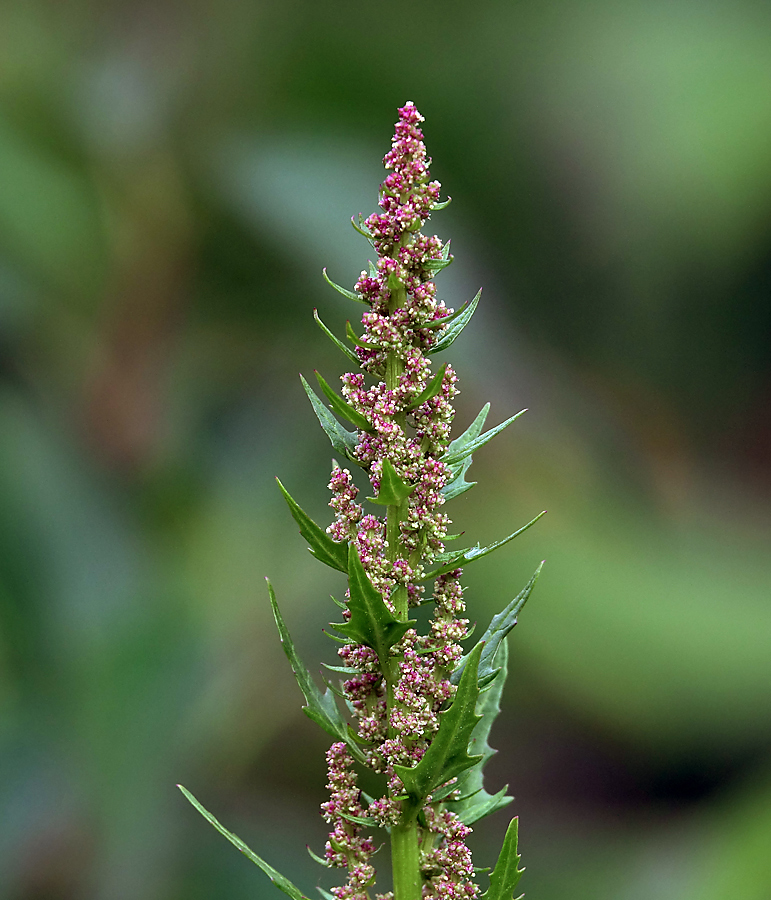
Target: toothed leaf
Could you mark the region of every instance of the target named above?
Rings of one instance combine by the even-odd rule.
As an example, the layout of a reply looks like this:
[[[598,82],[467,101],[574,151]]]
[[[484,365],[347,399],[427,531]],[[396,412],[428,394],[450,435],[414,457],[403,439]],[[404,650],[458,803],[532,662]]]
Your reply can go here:
[[[519,412],[502,423],[486,432],[468,443],[465,447],[453,451],[449,447],[442,460],[446,465],[451,467],[455,466],[491,440],[527,411],[528,410],[524,409]]]
[[[380,487],[377,497],[367,497],[369,501],[376,504],[388,506],[392,505],[399,506],[415,491],[417,485],[408,485],[399,477],[390,461],[386,458],[383,463],[381,474]]]
[[[237,836],[224,828],[218,820],[200,804],[194,796],[181,785],[177,785],[187,799],[212,826],[216,829],[247,857],[261,869],[279,889],[294,900],[308,900],[305,896],[295,885],[256,854]]]
[[[369,421],[334,391],[319,373],[315,372],[316,377],[323,392],[329,400],[332,411],[342,418],[346,419],[359,429],[366,431],[372,431],[372,426]]]
[[[476,707],[476,712],[481,718],[473,733],[469,746],[469,752],[481,754],[482,758],[480,764],[461,773],[455,788],[461,792],[460,800],[448,802],[448,809],[457,814],[464,824],[469,825],[509,804],[514,799],[506,795],[508,785],[492,796],[485,790],[483,770],[487,763],[497,751],[489,745],[488,740],[492,726],[500,711],[500,701],[507,673],[508,646],[505,640],[499,646],[495,659],[499,674],[489,687],[480,693]]]
[[[325,335],[331,340],[333,344],[345,354],[347,358],[358,366],[360,365],[360,361],[354,352],[334,335],[321,320],[315,308],[313,314],[316,322]]]
[[[432,354],[448,349],[460,335],[471,319],[481,296],[481,288],[476,296],[462,310],[455,320],[447,328],[436,343],[429,349]]]
[[[279,609],[274,591],[269,580],[268,585],[271,606],[284,652],[289,661],[298,684],[307,703],[303,710],[310,719],[315,722],[334,739],[345,741],[359,761],[364,761],[363,755],[356,744],[350,740],[347,723],[339,710],[332,691],[328,689],[323,695],[312,679],[308,671],[297,654],[290,635]]]
[[[387,660],[389,648],[399,641],[408,629],[414,626],[414,621],[399,622],[385,604],[379,591],[373,586],[364,569],[356,549],[352,544],[349,548],[348,566],[350,599],[348,605],[351,617],[347,622],[332,625],[338,632],[359,643],[365,644],[376,651],[382,664]]]
[[[396,765],[395,769],[414,805],[421,806],[428,794],[465,770],[481,762],[482,755],[469,755],[468,750],[473,730],[480,720],[476,712],[476,707],[479,691],[477,684],[477,669],[482,647],[476,647],[472,651],[451,706],[439,715],[439,728],[422,759],[412,768]]]
[[[505,538],[485,547],[477,546],[458,551],[454,551],[448,554],[441,554],[438,558],[442,563],[439,568],[433,570],[425,576],[426,581],[439,575],[452,571],[489,554],[506,544],[527,530],[545,514],[544,510],[524,526]]]
[[[367,305],[365,300],[362,299],[358,294],[343,287],[332,281],[327,274],[326,267],[322,271],[324,280],[337,291],[348,299],[360,303]]]
[[[441,390],[442,384],[447,366],[446,362],[441,368],[433,377],[427,386],[412,402],[404,411],[410,412],[416,409],[425,402],[433,398]]]
[[[477,482],[469,482],[465,480],[465,476],[472,463],[472,457],[468,456],[459,466],[454,469],[455,473],[451,480],[442,488],[441,492],[446,501],[456,497],[475,486]]]
[[[276,478],[277,483],[299,528],[301,534],[309,544],[311,553],[319,560],[332,568],[347,573],[348,548],[346,542],[336,542],[300,508],[288,492],[278,478]]]
[[[358,439],[355,432],[348,432],[334,417],[316,394],[301,374],[301,381],[315,413],[323,429],[332,443],[333,448],[350,460],[360,465],[356,459],[354,453]]]
[[[509,603],[502,612],[494,616],[490,624],[477,645],[483,647],[478,668],[478,677],[481,685],[488,683],[496,677],[498,671],[494,666],[495,657],[502,642],[517,623],[517,616],[527,601],[541,572],[544,563],[542,562],[539,566],[530,580],[520,594]],[[458,666],[453,672],[450,677],[451,682],[457,684],[462,680],[463,672],[472,654],[468,654],[461,659]]]
[[[517,852],[518,836],[518,819],[516,816],[511,822],[507,830],[497,863],[490,877],[490,886],[479,900],[512,900],[514,890],[524,871],[518,867],[521,857]]]

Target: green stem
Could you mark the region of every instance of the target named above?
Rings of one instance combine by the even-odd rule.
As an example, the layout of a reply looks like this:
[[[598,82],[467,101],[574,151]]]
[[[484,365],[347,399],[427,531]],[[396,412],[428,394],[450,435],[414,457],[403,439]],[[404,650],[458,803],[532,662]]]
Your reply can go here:
[[[418,835],[417,822],[415,816],[410,816],[408,820],[392,827],[391,832],[392,863],[394,896],[394,900],[421,900],[422,890],[422,880],[420,870],[420,853],[418,843]]]

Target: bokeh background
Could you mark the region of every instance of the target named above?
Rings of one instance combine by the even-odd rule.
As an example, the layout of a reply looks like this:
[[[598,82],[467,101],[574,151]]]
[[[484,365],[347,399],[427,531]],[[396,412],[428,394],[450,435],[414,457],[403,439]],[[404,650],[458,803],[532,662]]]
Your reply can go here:
[[[433,170],[455,202],[431,223],[452,244],[457,262],[437,279],[446,302],[457,306],[484,285],[483,304],[451,355],[462,379],[458,421],[464,427],[489,398],[492,424],[527,405],[529,414],[475,457],[476,487],[448,510],[471,539],[491,542],[548,508],[538,527],[466,572],[471,616],[484,626],[547,557],[541,581],[510,640],[512,666],[489,779],[512,787],[527,872],[521,884],[532,900],[770,900],[771,880],[771,9],[759,0],[549,0],[459,2],[342,0],[4,0],[0,6],[0,896],[9,900],[207,900],[278,897],[268,880],[202,821],[173,786],[180,780],[225,822],[306,891],[334,883],[305,853],[323,847],[324,735],[307,720],[269,615],[263,576],[270,574],[303,657],[335,661],[323,632],[340,579],[311,560],[272,481],[276,474],[318,521],[328,521],[329,448],[296,378],[317,368],[334,380],[346,363],[311,321],[314,306],[337,332],[359,311],[321,282],[321,267],[351,286],[371,249],[348,225],[351,214],[372,212],[397,106],[412,98],[424,114]],[[501,814],[481,824],[473,837],[477,865],[492,863],[507,823]]]

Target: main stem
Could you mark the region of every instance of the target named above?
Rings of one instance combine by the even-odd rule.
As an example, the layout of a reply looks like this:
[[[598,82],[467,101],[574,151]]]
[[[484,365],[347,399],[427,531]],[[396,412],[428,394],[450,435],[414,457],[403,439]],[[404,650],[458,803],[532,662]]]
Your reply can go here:
[[[422,900],[422,882],[418,836],[417,810],[408,805],[408,801],[403,801],[402,820],[391,828],[391,844],[394,900]],[[387,511],[388,558],[393,562],[400,556],[400,522],[403,509],[399,506],[388,506]],[[400,356],[393,352],[388,355],[386,367],[386,384],[389,390],[395,389],[404,370],[404,364]],[[406,588],[400,585],[393,594],[395,616],[401,621],[408,621],[408,601]],[[404,287],[392,290],[390,306],[392,311],[403,303],[406,295]],[[389,682],[387,699],[389,717],[394,702],[393,687]],[[405,413],[399,413],[394,419],[403,429],[405,425]]]

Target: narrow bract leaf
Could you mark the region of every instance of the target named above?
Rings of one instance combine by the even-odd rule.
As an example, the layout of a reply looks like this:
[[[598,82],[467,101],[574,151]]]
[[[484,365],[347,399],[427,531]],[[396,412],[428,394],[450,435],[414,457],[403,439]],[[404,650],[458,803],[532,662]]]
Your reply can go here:
[[[455,466],[491,440],[527,411],[527,409],[524,409],[519,412],[502,423],[486,432],[482,435],[471,441],[462,448],[454,451],[449,448],[442,459],[445,464],[449,466]]]
[[[468,305],[440,337],[436,344],[431,347],[429,352],[433,354],[448,349],[460,335],[470,320],[478,304],[481,293],[481,289],[473,299],[472,299]]]
[[[444,363],[441,368],[433,377],[427,386],[412,402],[404,411],[411,412],[427,401],[433,398],[441,389],[445,373],[448,363]]]
[[[432,211],[437,211],[446,208],[451,202],[453,198],[449,197],[444,201],[437,202],[431,207]]]
[[[359,429],[366,431],[371,431],[372,427],[371,423],[340,396],[335,392],[318,372],[315,372],[316,377],[323,392],[329,400],[332,411],[342,418],[346,419]]]
[[[369,502],[387,506],[399,506],[415,491],[417,485],[408,485],[399,477],[390,461],[386,458],[383,463],[381,474],[380,487],[377,497],[368,497]]]
[[[496,752],[488,743],[491,728],[500,711],[500,701],[507,673],[508,646],[504,640],[500,645],[494,660],[499,672],[498,676],[486,690],[480,692],[475,711],[481,718],[473,733],[469,746],[469,752],[480,754],[482,758],[480,764],[464,771],[459,777],[455,788],[461,792],[460,800],[448,802],[448,809],[458,815],[465,825],[469,825],[509,804],[513,798],[506,796],[507,786],[494,795],[489,794],[484,788],[484,778],[483,769]]]
[[[360,303],[368,305],[358,294],[343,287],[332,281],[327,274],[326,267],[322,271],[324,280],[337,291],[348,299]]]
[[[361,465],[355,457],[354,453],[357,443],[357,436],[355,432],[349,432],[341,426],[316,394],[301,374],[301,381],[315,413],[323,429],[332,443],[333,448],[344,455],[347,459]]]
[[[454,469],[455,473],[451,480],[442,488],[441,492],[446,501],[456,497],[475,486],[477,482],[469,482],[465,480],[465,476],[472,463],[472,457],[468,456],[459,466]]]
[[[491,553],[495,550],[503,546],[526,531],[544,515],[546,511],[542,511],[524,526],[505,538],[485,547],[476,546],[451,553],[448,559],[438,568],[431,571],[424,577],[427,580],[468,564]]]
[[[310,847],[311,846],[306,845],[306,849],[311,858],[320,865],[326,868],[331,867],[331,863],[324,858],[316,854]]]
[[[288,659],[298,684],[308,705],[302,710],[326,732],[335,739],[345,741],[360,762],[364,761],[363,755],[356,744],[349,739],[348,726],[339,709],[333,695],[328,689],[323,695],[312,679],[308,671],[297,654],[290,635],[279,609],[274,591],[269,580],[268,585],[271,606],[284,652]]]
[[[346,356],[350,360],[358,366],[360,365],[360,361],[354,352],[334,335],[321,320],[316,309],[314,309],[313,314],[316,322],[320,328],[329,338]]]
[[[181,785],[177,786],[188,800],[210,824],[214,827],[248,858],[262,870],[279,889],[294,900],[307,900],[304,895],[295,885],[256,854],[238,837],[224,828],[218,820],[199,803],[195,797]]]
[[[301,534],[309,544],[311,552],[316,558],[330,567],[347,573],[348,549],[346,542],[336,542],[300,508],[288,492],[278,478],[276,478],[277,483],[299,528]]]
[[[394,767],[413,803],[420,807],[428,794],[468,768],[481,762],[482,755],[469,756],[468,749],[473,730],[480,718],[476,713],[476,705],[479,694],[477,683],[477,668],[482,648],[478,645],[472,651],[451,706],[445,711],[439,714],[440,722],[439,728],[426,752],[418,764],[411,768],[398,765]]]
[[[381,348],[366,342],[359,338],[354,331],[350,321],[346,321],[346,335],[348,338],[354,345],[367,350],[380,350]]]
[[[362,214],[359,212],[358,219],[358,225],[354,217],[351,217],[351,222],[355,230],[368,239],[373,244],[373,236],[363,223],[364,221]]]
[[[490,682],[496,675],[498,671],[494,666],[495,657],[502,642],[517,623],[517,616],[527,601],[545,563],[541,562],[534,574],[523,590],[505,608],[501,613],[495,615],[490,624],[477,645],[483,647],[478,669],[479,680],[482,684]],[[449,677],[452,683],[459,684],[470,654],[461,659],[458,666]]]
[[[348,561],[350,597],[348,607],[352,617],[346,622],[332,625],[338,632],[359,643],[365,644],[376,651],[383,666],[387,661],[389,648],[399,641],[408,629],[415,625],[415,621],[399,622],[385,604],[379,591],[373,586],[364,569],[355,546],[350,545]]]
[[[521,857],[517,852],[518,836],[518,819],[516,816],[511,822],[507,830],[497,863],[490,877],[490,888],[482,895],[481,900],[512,900],[514,889],[519,881],[524,870],[518,868]]]

